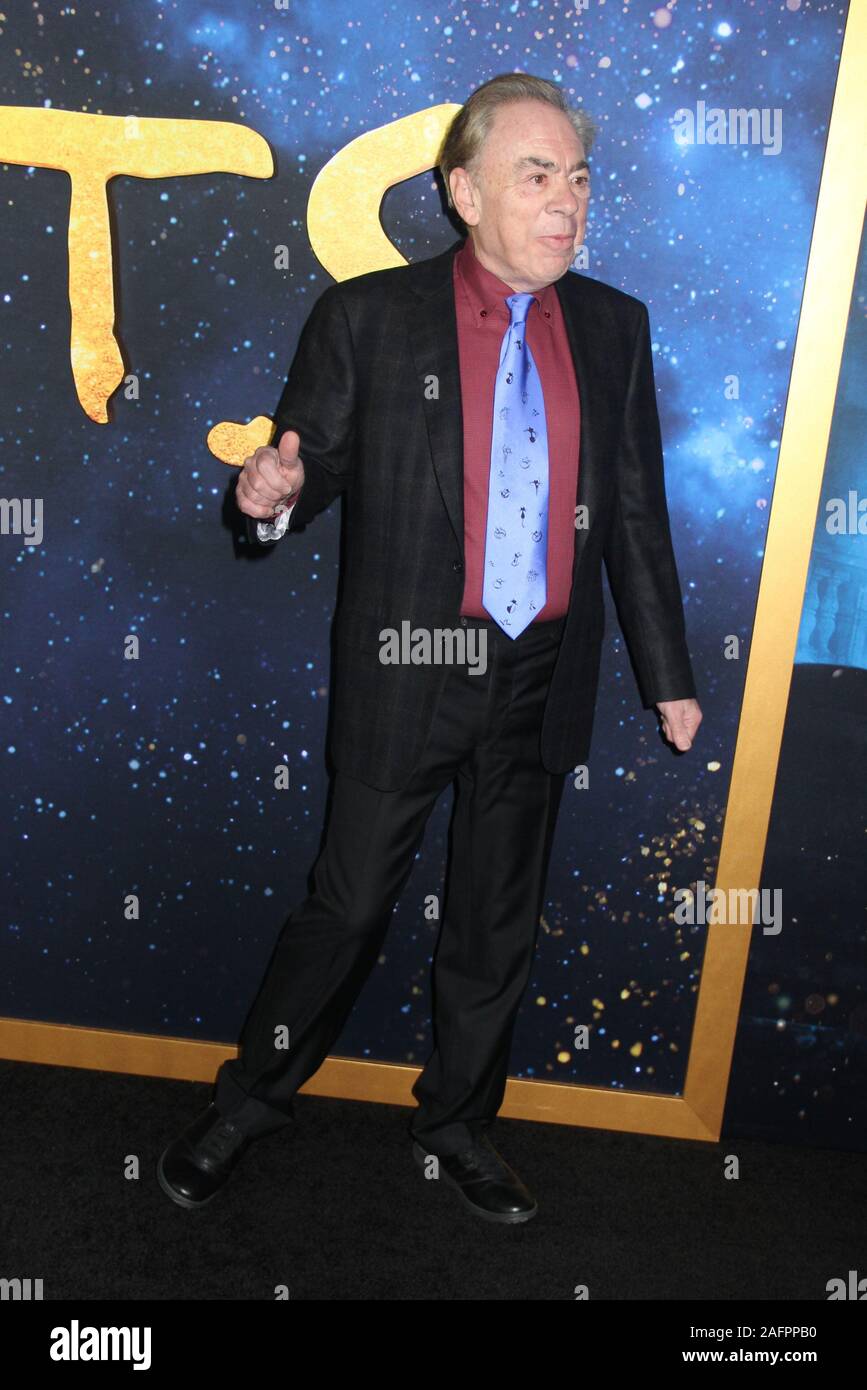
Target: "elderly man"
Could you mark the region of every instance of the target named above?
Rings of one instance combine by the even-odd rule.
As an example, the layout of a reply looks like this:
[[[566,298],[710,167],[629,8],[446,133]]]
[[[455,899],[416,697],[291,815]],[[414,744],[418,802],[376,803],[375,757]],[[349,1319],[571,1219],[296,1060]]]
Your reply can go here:
[[[599,281],[567,273],[585,234],[593,125],[552,82],[506,73],[476,89],[449,128],[438,159],[448,196],[469,234],[441,255],[404,267],[365,274],[325,289],[305,325],[276,417],[275,447],[258,448],[242,470],[235,495],[253,541],[272,546],[345,494],[346,549],[336,613],[330,749],[335,771],[324,845],[314,868],[314,891],[289,915],[242,1035],[239,1056],[221,1067],[212,1103],[161,1156],[157,1175],[167,1195],[184,1207],[198,1207],[218,1192],[253,1139],[291,1122],[294,1092],[316,1071],[339,1035],[377,956],[433,807],[449,784],[457,784],[443,924],[433,967],[433,1051],[412,1092],[419,1103],[410,1124],[415,1160],[440,1177],[481,1218],[511,1224],[535,1215],[536,1200],[494,1147],[489,1130],[503,1099],[514,1023],[531,969],[553,835],[565,774],[588,756],[603,629],[602,566],[604,562],[645,708],[657,708],[664,736],[677,750],[688,750],[700,723],[667,512],[647,310],[642,302]],[[448,659],[436,659],[435,634],[452,633]]]

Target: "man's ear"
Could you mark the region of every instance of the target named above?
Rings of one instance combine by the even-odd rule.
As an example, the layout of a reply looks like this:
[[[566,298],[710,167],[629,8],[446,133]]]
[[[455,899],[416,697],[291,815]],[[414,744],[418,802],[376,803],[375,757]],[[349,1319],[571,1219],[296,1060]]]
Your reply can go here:
[[[459,167],[450,172],[449,180],[452,199],[456,210],[461,218],[467,226],[475,226],[479,220],[479,211],[477,205],[477,194],[466,168]]]

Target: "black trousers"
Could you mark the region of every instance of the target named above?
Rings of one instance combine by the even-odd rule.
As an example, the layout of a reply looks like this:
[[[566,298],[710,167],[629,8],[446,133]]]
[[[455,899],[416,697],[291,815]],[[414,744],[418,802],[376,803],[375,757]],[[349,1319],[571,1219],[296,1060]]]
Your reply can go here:
[[[565,774],[549,774],[540,763],[539,734],[546,695],[564,624],[562,620],[531,624],[517,639],[508,638],[493,621],[461,620],[487,633],[487,668],[482,675],[460,664],[449,668],[422,758],[404,788],[384,792],[336,772],[323,846],[313,870],[314,890],[288,917],[241,1037],[239,1055],[220,1067],[213,1098],[218,1110],[255,1137],[291,1122],[294,1093],[320,1066],[342,1030],[355,1001],[382,948],[395,904],[407,880],[431,811],[442,792],[456,779],[451,853],[432,983],[434,1049],[412,1092],[419,1104],[410,1124],[411,1134],[431,1152],[445,1154],[465,1149],[479,1131],[491,1123],[503,1100],[514,1023],[531,969],[554,830]]]

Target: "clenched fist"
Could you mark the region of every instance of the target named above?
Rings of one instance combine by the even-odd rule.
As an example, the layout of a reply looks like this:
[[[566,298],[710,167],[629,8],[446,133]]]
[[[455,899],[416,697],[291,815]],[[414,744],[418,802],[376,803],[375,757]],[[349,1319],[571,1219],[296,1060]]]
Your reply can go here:
[[[691,747],[703,716],[699,705],[695,697],[677,700],[660,702],[655,706],[660,715],[663,737],[679,751],[684,752]]]
[[[237,484],[235,497],[237,505],[243,513],[259,520],[272,518],[279,503],[287,500],[302,487],[304,480],[304,465],[299,455],[300,437],[295,431],[287,430],[281,435],[276,448],[272,445],[258,447],[253,456],[246,459]]]

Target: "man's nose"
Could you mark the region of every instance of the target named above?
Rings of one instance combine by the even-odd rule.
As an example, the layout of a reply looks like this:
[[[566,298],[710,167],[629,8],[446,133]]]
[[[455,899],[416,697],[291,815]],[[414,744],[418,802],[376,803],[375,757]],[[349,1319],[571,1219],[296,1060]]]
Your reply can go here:
[[[584,200],[579,195],[569,179],[565,179],[555,184],[552,194],[552,207],[565,213],[570,216],[576,216]]]

